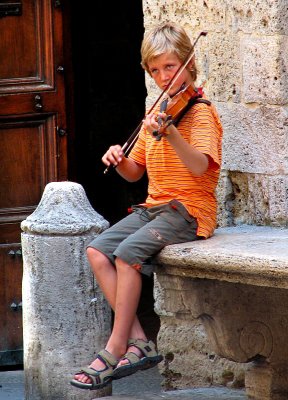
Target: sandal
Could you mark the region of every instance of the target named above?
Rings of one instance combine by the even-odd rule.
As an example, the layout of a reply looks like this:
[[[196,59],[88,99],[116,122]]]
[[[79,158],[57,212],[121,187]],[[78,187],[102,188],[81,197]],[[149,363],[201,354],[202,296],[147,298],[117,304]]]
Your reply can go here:
[[[84,374],[92,380],[92,383],[87,383],[81,382],[76,379],[72,379],[70,382],[72,385],[78,388],[85,389],[94,390],[103,388],[111,382],[113,375],[113,371],[115,367],[119,361],[110,353],[106,350],[103,350],[98,353],[96,360],[97,359],[101,360],[105,366],[103,370],[96,370],[90,367],[83,367],[80,371],[76,373],[76,375],[80,374]]]
[[[128,364],[121,365],[115,368],[113,374],[113,381],[124,377],[133,374],[139,370],[143,370],[151,368],[155,366],[163,360],[163,356],[158,354],[155,348],[155,344],[151,340],[147,341],[140,339],[135,340],[129,340],[129,347],[133,346],[139,349],[142,353],[143,357],[139,356],[132,351],[128,351],[120,360],[128,360]]]

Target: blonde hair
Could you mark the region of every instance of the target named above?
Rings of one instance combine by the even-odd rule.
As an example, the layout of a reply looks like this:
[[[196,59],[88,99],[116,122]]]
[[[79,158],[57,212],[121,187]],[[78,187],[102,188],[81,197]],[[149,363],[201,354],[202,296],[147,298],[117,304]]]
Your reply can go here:
[[[189,37],[182,27],[170,22],[166,22],[153,28],[145,33],[144,36],[141,47],[141,66],[150,74],[149,68],[148,64],[156,57],[165,53],[172,53],[176,54],[182,63],[186,60],[193,47]],[[197,73],[194,56],[191,61],[193,62],[193,68],[190,72],[194,82],[197,78]]]

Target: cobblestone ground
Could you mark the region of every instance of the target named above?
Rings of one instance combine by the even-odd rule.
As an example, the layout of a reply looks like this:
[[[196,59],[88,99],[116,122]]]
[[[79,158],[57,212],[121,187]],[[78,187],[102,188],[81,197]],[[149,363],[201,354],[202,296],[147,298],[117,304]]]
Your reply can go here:
[[[113,382],[113,392],[112,396],[100,398],[103,400],[158,400],[163,399],[172,400],[248,400],[243,390],[232,390],[225,388],[202,388],[164,392],[161,391],[161,378],[156,367],[147,371],[139,372],[132,376]],[[0,372],[0,400],[24,400],[24,376],[23,371]],[[79,394],[82,392],[79,389]]]
[[[5,372],[7,371],[3,372],[0,372],[0,400],[23,400],[24,398],[24,380],[23,371],[13,371]]]
[[[172,400],[245,400],[247,399],[243,390],[232,390],[225,388],[202,388],[164,392],[161,391],[161,383],[162,379],[156,368],[150,370],[136,373],[135,375],[113,382],[113,393],[112,397],[103,397],[102,400],[158,400],[163,399]]]

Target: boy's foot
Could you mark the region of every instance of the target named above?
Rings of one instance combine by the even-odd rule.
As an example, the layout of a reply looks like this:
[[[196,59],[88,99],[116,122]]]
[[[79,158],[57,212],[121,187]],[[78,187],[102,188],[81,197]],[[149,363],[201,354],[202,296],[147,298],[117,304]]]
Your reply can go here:
[[[83,367],[79,373],[75,374],[74,379],[72,379],[70,383],[74,386],[79,388],[93,390],[102,388],[110,383],[113,377],[113,372],[116,365],[118,364],[119,360],[106,350],[101,350],[94,361],[88,368]]]
[[[135,340],[129,340],[129,346],[126,353],[120,360],[117,366],[114,370],[113,375],[113,379],[119,379],[124,377],[135,373],[139,370],[143,370],[151,368],[155,366],[164,359],[163,357],[157,353],[155,345],[151,340],[147,341],[140,339]]]

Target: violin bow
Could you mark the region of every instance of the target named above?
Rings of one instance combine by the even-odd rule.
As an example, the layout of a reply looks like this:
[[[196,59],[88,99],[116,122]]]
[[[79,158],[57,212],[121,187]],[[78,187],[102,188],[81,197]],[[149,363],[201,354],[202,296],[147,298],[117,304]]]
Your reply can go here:
[[[173,85],[179,77],[184,70],[195,54],[195,47],[197,43],[201,36],[206,36],[208,32],[203,31],[199,33],[199,34],[192,46],[191,52],[188,55],[186,59],[183,63],[178,69],[168,85],[160,94],[148,111],[147,114],[150,114],[165,94],[167,94],[171,89]],[[122,147],[123,154],[126,156],[135,143],[138,138],[142,125],[142,120],[127,140]],[[111,166],[115,168],[118,167],[110,164],[104,171],[104,175],[108,172]]]

